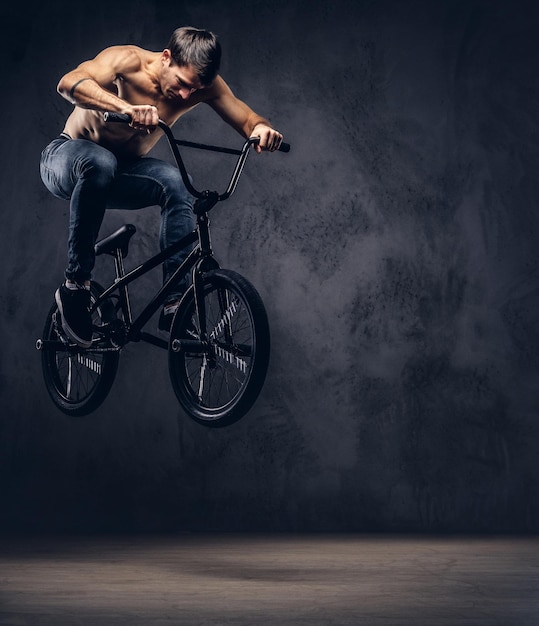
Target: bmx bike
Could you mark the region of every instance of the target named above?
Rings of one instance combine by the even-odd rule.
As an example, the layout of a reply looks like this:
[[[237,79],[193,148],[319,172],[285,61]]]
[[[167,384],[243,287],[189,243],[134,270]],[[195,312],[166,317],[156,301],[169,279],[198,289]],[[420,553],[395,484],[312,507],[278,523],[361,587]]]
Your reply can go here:
[[[70,340],[63,331],[58,306],[54,303],[48,312],[42,336],[35,344],[40,353],[45,386],[54,404],[65,414],[76,416],[87,415],[99,407],[110,392],[118,369],[120,352],[128,343],[145,342],[167,350],[169,375],[177,400],[187,415],[197,422],[209,427],[227,426],[242,418],[254,404],[264,384],[270,355],[270,333],[267,315],[262,299],[253,285],[237,272],[221,268],[214,256],[211,244],[208,214],[219,202],[229,199],[236,189],[251,147],[259,141],[257,137],[248,138],[240,150],[179,140],[163,120],[157,124],[163,131],[187,189],[195,198],[196,227],[191,233],[126,273],[123,263],[129,252],[129,243],[137,229],[128,223],[95,244],[96,256],[107,255],[113,257],[116,277],[112,284],[105,288],[95,281],[90,282],[93,335],[90,347],[82,348]],[[238,155],[227,189],[221,193],[193,188],[178,146],[188,147]],[[191,250],[184,261],[165,284],[149,300],[137,316],[133,315],[129,294],[129,285],[184,248]],[[150,318],[159,311],[178,282],[190,272],[191,279],[172,321],[168,341],[143,330]],[[122,114],[105,113],[107,122],[129,123],[130,118]],[[286,152],[291,148],[288,144],[282,144],[280,150]]]

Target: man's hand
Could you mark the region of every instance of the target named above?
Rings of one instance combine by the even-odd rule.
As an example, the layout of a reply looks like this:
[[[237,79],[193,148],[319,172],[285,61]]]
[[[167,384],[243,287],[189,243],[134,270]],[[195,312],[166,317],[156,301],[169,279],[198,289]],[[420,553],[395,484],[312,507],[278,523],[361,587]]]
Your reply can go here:
[[[255,150],[259,153],[263,151],[274,151],[278,149],[284,137],[278,131],[265,124],[257,124],[254,128],[250,136],[256,136],[260,137],[260,142],[255,146]]]
[[[152,105],[134,105],[121,112],[129,114],[132,119],[130,125],[134,130],[147,132],[148,134],[154,131],[157,126],[159,118],[158,111],[156,107]]]

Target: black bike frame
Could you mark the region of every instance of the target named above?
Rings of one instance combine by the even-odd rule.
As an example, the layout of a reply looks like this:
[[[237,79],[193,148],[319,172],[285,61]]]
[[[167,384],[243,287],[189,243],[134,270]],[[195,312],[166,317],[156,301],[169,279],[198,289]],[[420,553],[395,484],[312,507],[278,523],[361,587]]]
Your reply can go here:
[[[133,320],[129,298],[128,285],[161,264],[175,253],[195,243],[199,237],[196,230],[179,241],[125,274],[123,270],[123,262],[120,250],[116,250],[115,261],[117,278],[115,282],[104,291],[92,306],[92,312],[101,306],[104,301],[116,291],[118,291],[127,332],[125,343],[132,341],[144,340],[160,347],[167,347],[168,343],[158,338],[141,331],[144,326],[155,313],[162,307],[176,282],[194,268],[202,258],[200,245],[196,246],[168,280],[154,296],[138,316]]]
[[[193,283],[198,310],[200,306],[200,296],[197,288],[198,278],[202,272],[211,269],[218,269],[219,265],[213,255],[210,238],[209,227],[209,220],[205,212],[197,216],[197,229],[177,242],[128,272],[124,272],[122,252],[119,248],[115,250],[114,256],[116,271],[116,281],[103,291],[91,308],[92,312],[99,308],[103,302],[117,290],[127,332],[124,343],[142,340],[159,347],[168,348],[167,342],[146,332],[142,332],[142,328],[149,320],[165,303],[175,284],[189,272],[193,270]],[[154,296],[137,317],[133,321],[129,298],[128,285],[158,266],[173,255],[182,250],[192,246],[198,239],[198,244],[192,249],[186,258]],[[205,325],[201,319],[201,334],[205,333]]]

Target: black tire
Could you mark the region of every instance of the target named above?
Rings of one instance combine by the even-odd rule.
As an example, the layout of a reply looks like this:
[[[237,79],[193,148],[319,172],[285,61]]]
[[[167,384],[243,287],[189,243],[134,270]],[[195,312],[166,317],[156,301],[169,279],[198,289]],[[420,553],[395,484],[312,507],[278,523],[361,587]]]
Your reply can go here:
[[[103,351],[103,347],[112,347],[110,343],[103,339],[100,327],[114,316],[114,306],[109,299],[100,307],[96,309],[93,315],[94,333],[93,337],[95,345],[87,349],[79,347],[70,342],[62,331],[60,313],[56,304],[52,306],[48,314],[43,332],[42,367],[45,385],[54,404],[64,413],[73,416],[87,415],[96,409],[104,400],[112,387],[119,363],[119,351]],[[92,281],[91,288],[91,300],[93,304],[104,289],[98,284]],[[53,348],[56,344],[58,349]]]
[[[220,269],[208,272],[201,278],[205,314],[207,321],[207,343],[200,342],[200,323],[197,315],[193,287],[187,292],[174,318],[171,329],[169,351],[169,371],[173,388],[180,405],[193,420],[208,427],[221,427],[230,425],[245,415],[252,406],[261,391],[267,372],[270,350],[270,335],[267,315],[262,301],[257,291],[245,278],[233,271]]]

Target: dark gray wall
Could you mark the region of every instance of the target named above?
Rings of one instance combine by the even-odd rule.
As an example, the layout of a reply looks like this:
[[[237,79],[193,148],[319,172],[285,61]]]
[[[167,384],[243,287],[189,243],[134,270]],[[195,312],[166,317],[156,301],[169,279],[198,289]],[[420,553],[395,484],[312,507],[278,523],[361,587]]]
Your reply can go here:
[[[3,527],[55,529],[139,529],[455,531],[538,531],[538,477],[539,271],[536,252],[539,229],[537,168],[539,164],[538,13],[533,2],[467,1],[195,1],[170,3],[132,1],[85,5],[63,1],[11,15],[3,24],[2,181],[3,221],[0,233],[0,281],[1,522]],[[107,45],[130,42],[160,51],[174,27],[188,22],[220,33],[225,53],[223,75],[242,98],[271,119],[293,145],[291,154],[252,156],[235,198],[212,217],[215,250],[222,264],[242,272],[258,286],[271,316],[273,351],[267,384],[252,413],[228,430],[209,431],[192,423],[178,408],[169,385],[165,353],[148,346],[129,346],[123,355],[117,382],[104,406],[86,419],[69,419],[53,408],[44,390],[35,343],[64,268],[67,205],[51,197],[38,179],[39,150],[60,131],[70,108],[54,91],[59,75]],[[139,228],[130,263],[155,250],[158,216],[155,208],[133,215],[107,214],[103,234],[128,219]],[[196,111],[177,128],[185,137],[226,142],[237,138],[209,109]],[[197,180],[224,175],[220,162],[192,163]]]

